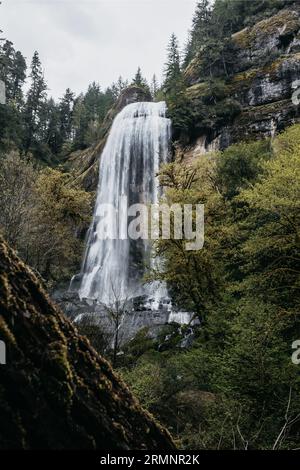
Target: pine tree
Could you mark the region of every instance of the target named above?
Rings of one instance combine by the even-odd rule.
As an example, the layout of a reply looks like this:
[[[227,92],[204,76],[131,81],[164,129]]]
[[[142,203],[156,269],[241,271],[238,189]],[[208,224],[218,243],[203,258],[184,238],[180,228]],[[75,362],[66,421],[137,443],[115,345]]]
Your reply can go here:
[[[132,85],[139,86],[137,87],[143,88],[149,90],[149,87],[147,83],[147,80],[143,77],[142,72],[140,67],[138,67],[138,69],[134,78],[132,82]]]
[[[9,100],[11,96],[11,84],[12,80],[11,79],[13,67],[13,60],[15,52],[13,45],[11,41],[6,40],[1,47],[0,51],[1,53],[1,61],[0,78],[4,81],[6,89],[6,96]]]
[[[63,97],[60,101],[59,107],[60,117],[60,136],[62,143],[70,140],[72,136],[72,115],[74,100],[74,94],[68,87]]]
[[[235,60],[235,53],[231,38],[232,34],[242,28],[247,17],[251,17],[251,10],[256,11],[267,8],[268,2],[255,1],[247,2],[243,0],[216,0],[212,6],[210,0],[200,0],[197,5],[188,42],[185,49],[184,67],[187,67],[190,62],[196,58],[199,66],[198,74],[203,77],[228,76],[228,71]]]
[[[189,38],[188,43],[186,47],[184,65],[187,66],[190,61],[195,57],[197,53],[201,51],[205,47],[210,36],[210,29],[212,12],[209,0],[202,0],[197,4],[196,9],[192,23],[192,27]]]
[[[142,86],[143,84],[143,79],[141,69],[139,66],[138,69],[136,73],[132,83],[137,86]]]
[[[42,119],[41,115],[44,110],[43,106],[46,100],[46,94],[47,86],[45,81],[41,64],[39,57],[38,52],[35,52],[32,59],[31,66],[31,74],[30,72],[31,83],[30,88],[27,94],[27,98],[24,116],[25,120],[25,139],[24,146],[26,154],[35,140],[39,141],[38,129],[39,131],[39,123]]]
[[[20,110],[23,104],[22,86],[25,80],[26,74],[26,65],[25,60],[19,51],[15,51],[12,42],[0,38],[0,79],[5,96],[3,95],[5,106],[0,105],[0,146],[1,150],[7,151],[13,147],[19,147],[23,139],[23,125]]]
[[[111,87],[109,87],[105,90],[103,98],[103,103],[105,111],[105,116],[107,113],[111,108],[117,99],[112,91]],[[128,86],[128,82],[126,82],[126,86]]]
[[[0,70],[0,79],[4,80],[6,91],[6,97],[9,102],[16,104],[19,109],[21,105],[23,98],[22,87],[25,81],[26,77],[26,63],[24,58],[20,51],[15,51],[15,50],[11,41],[6,40],[0,48],[1,59]]]
[[[60,111],[59,107],[51,97],[47,102],[46,107],[47,105],[47,125],[44,139],[46,143],[49,147],[51,152],[56,155],[60,152],[62,143],[61,139],[60,126]]]
[[[81,94],[75,99],[72,117],[72,125],[74,132],[74,139],[73,141],[74,149],[85,149],[85,135],[87,128],[88,122],[87,115],[87,111],[84,102],[84,96],[85,95]]]
[[[123,80],[122,76],[119,76],[118,80],[116,84],[118,91],[118,95],[120,95],[123,90],[128,86],[128,82],[127,80]]]
[[[156,99],[155,98],[158,92],[159,88],[159,86],[156,75],[154,74],[152,78],[150,89],[151,93],[152,99]]]
[[[177,88],[181,76],[180,57],[178,40],[175,34],[173,33],[170,40],[167,50],[168,55],[167,56],[167,62],[165,66],[165,77],[164,88],[167,93],[174,92]]]
[[[12,79],[13,77],[12,88],[12,101],[13,99],[19,108],[23,105],[23,93],[22,88],[26,79],[26,70],[27,68],[25,59],[20,51],[16,51],[14,58],[13,67],[13,74]]]

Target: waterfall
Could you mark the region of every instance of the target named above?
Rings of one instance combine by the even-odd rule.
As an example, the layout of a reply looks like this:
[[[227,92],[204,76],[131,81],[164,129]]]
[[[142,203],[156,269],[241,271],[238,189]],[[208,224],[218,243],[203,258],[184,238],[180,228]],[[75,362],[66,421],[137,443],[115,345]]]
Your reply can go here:
[[[127,105],[117,116],[114,121],[105,147],[100,159],[99,182],[93,220],[88,233],[85,253],[80,280],[79,294],[80,298],[94,299],[99,302],[109,304],[122,299],[146,294],[156,299],[164,294],[164,289],[155,282],[148,291],[143,285],[143,278],[147,264],[151,263],[150,245],[148,240],[132,240],[127,237],[128,218],[127,209],[124,205],[124,199],[128,201],[128,205],[157,203],[159,199],[159,187],[157,175],[160,164],[167,161],[171,130],[171,121],[166,116],[166,106],[165,102],[155,103],[140,102]],[[116,210],[117,217],[111,217],[110,223],[120,235],[117,239],[104,239],[101,221],[103,214],[99,208],[104,204],[111,204]]]

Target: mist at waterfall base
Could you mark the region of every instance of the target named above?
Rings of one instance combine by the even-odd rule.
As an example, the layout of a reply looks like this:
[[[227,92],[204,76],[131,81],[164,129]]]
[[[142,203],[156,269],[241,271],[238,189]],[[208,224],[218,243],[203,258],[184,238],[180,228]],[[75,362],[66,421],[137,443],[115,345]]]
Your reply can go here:
[[[86,248],[81,273],[72,279],[70,291],[78,290],[79,298],[100,304],[109,305],[131,299],[142,299],[143,307],[138,309],[157,311],[163,309],[168,311],[168,319],[182,324],[189,323],[191,319],[191,313],[174,311],[165,285],[157,281],[149,284],[144,284],[144,277],[148,269],[160,261],[152,256],[150,241],[141,239],[133,240],[127,237],[128,218],[127,212],[121,204],[125,197],[129,207],[135,204],[157,204],[161,195],[157,174],[160,166],[168,160],[171,135],[171,120],[166,116],[167,110],[166,103],[140,102],[127,105],[116,117],[111,128],[106,145],[100,158],[99,180],[93,220],[87,235]],[[119,225],[114,229],[122,236],[116,239],[105,239],[101,218],[103,203],[114,207],[118,217],[109,219],[107,223]]]

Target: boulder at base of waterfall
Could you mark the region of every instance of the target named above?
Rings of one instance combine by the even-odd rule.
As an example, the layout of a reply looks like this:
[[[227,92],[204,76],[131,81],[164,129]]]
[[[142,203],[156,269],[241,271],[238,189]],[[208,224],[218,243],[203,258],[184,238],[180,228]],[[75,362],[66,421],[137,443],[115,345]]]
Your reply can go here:
[[[153,418],[143,410],[126,386],[112,370],[109,364],[96,353],[87,339],[79,335],[76,329],[51,302],[35,277],[4,242],[0,239],[0,339],[6,347],[6,365],[0,365],[0,449],[79,449],[126,450],[133,449],[168,450],[174,449],[174,445],[169,434],[155,422]]]

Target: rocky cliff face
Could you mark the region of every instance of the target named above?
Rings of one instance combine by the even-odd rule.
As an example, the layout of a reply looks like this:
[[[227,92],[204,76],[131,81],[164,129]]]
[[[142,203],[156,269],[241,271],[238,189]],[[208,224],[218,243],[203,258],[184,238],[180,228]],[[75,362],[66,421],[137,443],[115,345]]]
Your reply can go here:
[[[0,339],[5,343],[7,351],[7,365],[0,365],[0,449],[14,448],[19,449],[75,449],[137,449],[166,450],[173,449],[174,445],[168,433],[157,424],[150,415],[143,411],[126,386],[112,370],[109,364],[95,352],[87,339],[79,335],[76,329],[51,302],[33,275],[4,242],[0,239]]]
[[[196,155],[217,149],[222,149],[235,142],[271,136],[300,120],[300,107],[292,103],[292,95],[300,85],[295,82],[300,79],[300,3],[296,3],[280,11],[275,15],[234,34],[232,38],[235,49],[236,59],[233,69],[224,84],[224,94],[226,99],[236,106],[236,112],[233,117],[225,122],[215,118],[210,118],[210,125],[204,127],[199,123],[195,138],[195,144],[188,153]],[[197,109],[206,93],[208,85],[197,75],[197,60],[194,60],[186,70],[185,74],[188,87],[186,92],[193,108]]]
[[[194,317],[193,313],[176,310],[171,304],[168,298],[155,305],[145,297],[136,297],[126,302],[120,314],[119,339],[120,346],[122,347],[132,341],[140,330],[147,329],[147,337],[157,339],[166,326],[174,324],[179,325],[187,325],[192,329],[197,328],[198,322]],[[77,292],[66,292],[62,291],[53,295],[54,300],[72,321],[80,325],[81,319],[88,319],[90,325],[98,326],[105,335],[110,338],[112,344],[115,331],[115,326],[108,308],[94,300],[90,299],[79,299]]]
[[[80,183],[87,191],[96,191],[98,180],[99,158],[104,148],[112,122],[118,113],[127,105],[136,102],[152,100],[151,95],[143,89],[136,86],[132,86],[125,89],[121,94],[117,102],[107,115],[102,126],[102,135],[100,141],[95,145],[83,151],[78,151],[71,154],[68,159],[67,164],[75,173],[76,181]]]

